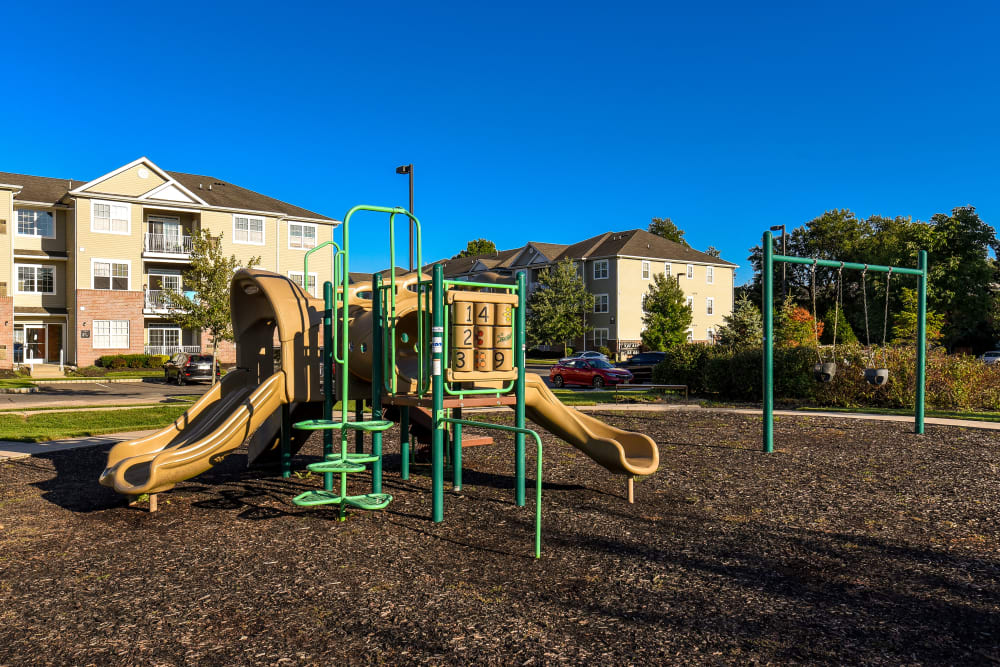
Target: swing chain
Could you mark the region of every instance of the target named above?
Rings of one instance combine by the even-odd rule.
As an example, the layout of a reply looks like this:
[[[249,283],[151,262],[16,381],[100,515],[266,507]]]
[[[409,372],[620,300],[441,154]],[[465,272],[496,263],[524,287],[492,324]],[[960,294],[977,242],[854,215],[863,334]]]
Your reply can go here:
[[[868,270],[868,264],[865,264],[865,268],[863,269],[861,277],[862,279],[862,288],[863,304],[865,328],[866,346],[870,351],[871,343],[870,345],[869,325],[867,301],[866,275]]]
[[[832,346],[832,353],[835,362],[836,360],[836,346],[839,318],[839,308],[842,297],[842,273],[845,263],[842,261],[838,269],[837,280],[837,284],[835,298],[835,309],[834,328]]]
[[[818,361],[823,364],[823,360],[820,348],[820,344],[818,330],[818,321],[816,305],[816,270],[818,259],[814,258],[814,262],[811,266],[811,286],[812,308],[814,336],[816,347]]]
[[[883,337],[882,346],[885,347],[886,343],[886,338],[888,323],[889,297],[889,290],[892,273],[892,267],[890,267],[887,276],[885,306],[883,324]]]

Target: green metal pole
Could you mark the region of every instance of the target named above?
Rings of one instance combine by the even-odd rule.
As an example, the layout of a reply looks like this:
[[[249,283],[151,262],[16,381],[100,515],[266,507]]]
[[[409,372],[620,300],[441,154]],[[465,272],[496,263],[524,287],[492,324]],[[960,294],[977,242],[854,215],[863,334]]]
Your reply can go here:
[[[399,438],[400,442],[401,466],[401,480],[409,480],[410,448],[409,417],[409,406],[404,405],[399,407],[400,415],[400,434]]]
[[[333,385],[334,325],[332,316],[334,293],[331,281],[326,281],[323,286],[324,294],[324,333],[323,368],[323,392],[324,396],[323,419],[332,420],[333,398]],[[323,430],[324,460],[333,460],[333,433],[329,430]],[[324,473],[324,490],[333,491],[333,473]],[[345,397],[342,405],[346,405],[346,395]]]
[[[381,315],[381,289],[382,279],[380,273],[374,273],[372,280],[372,310],[373,326],[372,353],[373,357],[371,382],[372,390],[371,400],[373,420],[382,420],[381,404],[382,382],[382,367],[380,355],[382,348],[384,334]],[[382,490],[382,455],[383,435],[381,431],[374,431],[372,435],[372,455],[380,457],[372,463],[372,494],[380,494]]]
[[[762,247],[763,251],[762,280],[763,289],[762,298],[763,334],[762,374],[763,378],[762,396],[763,422],[763,436],[762,451],[766,453],[773,453],[773,292],[773,243],[771,231],[766,231],[763,236]]]
[[[287,403],[282,405],[281,411],[280,450],[282,478],[290,478],[291,474],[291,424],[290,407]]]
[[[526,294],[526,275],[524,271],[518,271],[516,278],[517,295],[518,301],[515,316],[514,361],[517,372],[516,386],[515,425],[517,429],[525,429],[525,316]],[[525,497],[525,433],[520,431],[515,434],[515,502],[517,506],[524,506],[526,502]]]
[[[928,259],[926,250],[920,250],[918,254],[918,269],[922,271],[919,279],[918,296],[917,351],[917,370],[915,400],[915,434],[924,434],[925,393],[926,375],[926,325],[927,309],[926,305],[928,274]]]
[[[443,270],[441,264],[435,264],[432,273],[432,287],[433,293],[431,342],[432,386],[432,518],[434,522],[443,522],[443,447],[444,435],[443,390],[443,289]]]

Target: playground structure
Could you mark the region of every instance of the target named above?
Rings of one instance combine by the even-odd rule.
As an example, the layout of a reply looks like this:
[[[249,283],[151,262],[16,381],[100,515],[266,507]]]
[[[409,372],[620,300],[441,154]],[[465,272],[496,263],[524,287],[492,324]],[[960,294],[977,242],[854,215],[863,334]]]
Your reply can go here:
[[[292,499],[297,506],[337,505],[343,520],[346,508],[384,509],[393,499],[382,491],[382,434],[399,422],[402,479],[409,479],[412,439],[411,417],[426,416],[431,433],[432,520],[443,521],[445,457],[450,458],[454,489],[462,489],[462,428],[469,426],[514,433],[514,497],[516,506],[525,505],[525,436],[531,436],[537,445],[535,556],[540,554],[542,443],[538,434],[524,426],[528,417],[574,446],[610,472],[627,477],[630,503],[634,476],[652,474],[659,466],[658,448],[650,437],[618,429],[563,405],[538,376],[524,372],[526,277],[520,272],[513,283],[444,280],[441,265],[434,265],[430,276],[418,271],[385,279],[376,273],[371,282],[349,284],[350,221],[357,212],[388,213],[390,267],[395,261],[395,224],[397,216],[412,222],[418,266],[422,266],[420,222],[403,208],[356,206],[346,214],[342,226],[342,245],[330,240],[308,251],[302,264],[306,277],[310,255],[329,247],[334,256],[333,276],[324,285],[323,300],[313,298],[288,278],[268,271],[242,270],[233,275],[231,298],[238,368],[228,374],[172,425],[150,436],[114,446],[99,482],[129,496],[159,493],[201,473],[249,440],[248,462],[273,448],[280,451],[283,477],[290,477],[295,437],[316,429],[324,432],[324,460],[307,466],[323,476],[323,488],[306,492]],[[514,427],[462,419],[462,408],[505,406],[515,410]],[[371,465],[371,493],[348,495],[347,477]],[[348,421],[347,401],[370,401],[372,418]],[[349,433],[359,433],[355,452],[348,452]],[[372,433],[370,453],[362,450],[364,432]],[[334,420],[332,408],[341,400],[340,419]],[[334,449],[334,432],[339,433],[340,451]],[[335,492],[333,475],[341,476]],[[312,418],[322,404],[321,418]]]
[[[918,307],[916,353],[916,380],[914,414],[914,433],[924,434],[926,367],[926,304],[928,271],[926,250],[918,250],[917,268],[885,266],[790,256],[774,254],[773,234],[768,230],[763,236],[762,288],[763,342],[762,368],[763,384],[762,406],[763,416],[762,452],[773,453],[773,412],[774,408],[773,387],[773,363],[774,333],[772,305],[773,301],[774,263],[810,265],[813,272],[813,285],[815,289],[815,268],[819,266],[838,269],[837,288],[838,292],[837,301],[838,311],[834,321],[839,320],[839,304],[841,285],[841,275],[844,269],[862,271],[862,281],[869,272],[918,276]],[[824,382],[831,381],[836,371],[836,360],[825,362],[821,358],[815,369],[816,380]],[[887,369],[865,368],[864,373],[865,380],[876,386],[882,386],[888,378]],[[868,335],[867,290],[864,286],[866,339],[869,344]],[[888,280],[886,290],[886,321],[888,317]],[[883,345],[887,324],[883,324]],[[813,303],[813,318],[817,317]]]

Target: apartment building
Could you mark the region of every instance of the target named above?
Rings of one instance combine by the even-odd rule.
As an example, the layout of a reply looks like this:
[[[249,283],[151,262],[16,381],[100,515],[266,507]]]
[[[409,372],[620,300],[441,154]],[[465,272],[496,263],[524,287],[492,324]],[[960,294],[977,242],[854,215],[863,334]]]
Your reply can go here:
[[[677,279],[692,309],[693,317],[688,334],[688,341],[712,343],[725,317],[733,313],[735,264],[668,240],[641,229],[620,232],[608,232],[568,245],[531,242],[522,247],[493,254],[447,260],[443,263],[445,275],[450,278],[465,278],[489,271],[509,276],[521,270],[527,271],[529,288],[536,286],[539,272],[547,267],[568,259],[574,262],[587,288],[596,297],[593,312],[587,314],[587,324],[593,328],[583,346],[590,350],[605,345],[619,358],[640,350],[643,321],[642,299],[655,275],[665,273]]]
[[[184,291],[183,274],[190,261],[192,233],[200,228],[221,239],[223,253],[246,260],[260,256],[260,267],[288,275],[301,285],[304,252],[331,238],[338,221],[213,177],[165,171],[146,158],[141,158],[89,181],[0,173],[0,368],[41,364],[89,365],[104,354],[196,352],[210,349],[208,336],[202,332],[182,329],[171,321],[167,290]],[[332,253],[320,252],[310,259],[306,288],[315,295],[317,284],[331,275]],[[224,363],[235,361],[233,346],[222,346],[219,359]]]

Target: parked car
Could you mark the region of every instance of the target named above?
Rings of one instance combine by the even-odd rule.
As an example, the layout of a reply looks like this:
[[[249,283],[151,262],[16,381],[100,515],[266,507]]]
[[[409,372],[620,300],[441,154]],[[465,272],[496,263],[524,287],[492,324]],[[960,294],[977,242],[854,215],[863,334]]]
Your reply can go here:
[[[570,360],[583,359],[596,359],[608,361],[607,356],[597,351],[581,351],[560,359],[560,363]]]
[[[627,369],[633,374],[636,382],[647,383],[652,383],[652,371],[655,366],[664,360],[666,353],[661,351],[654,351],[635,354],[625,361],[617,363],[615,367]]]
[[[557,387],[562,387],[566,385],[578,385],[598,387],[627,383],[632,380],[632,374],[626,370],[616,368],[606,361],[601,359],[569,359],[558,363],[551,368],[549,374],[551,382]]]
[[[981,355],[980,355],[979,359],[985,363],[991,365],[1000,362],[1000,351],[988,351]]]
[[[170,382],[172,378],[179,386],[188,382],[202,380],[211,381],[213,355],[177,353],[163,365],[165,383]],[[216,379],[221,378],[221,368],[216,367]]]

